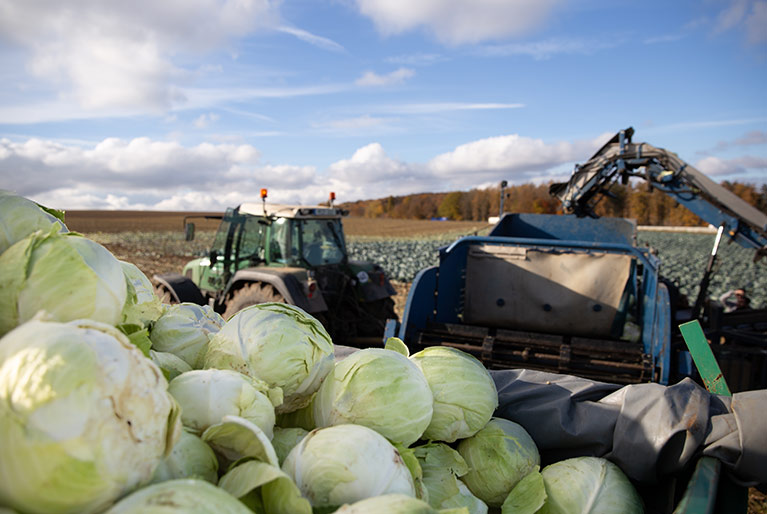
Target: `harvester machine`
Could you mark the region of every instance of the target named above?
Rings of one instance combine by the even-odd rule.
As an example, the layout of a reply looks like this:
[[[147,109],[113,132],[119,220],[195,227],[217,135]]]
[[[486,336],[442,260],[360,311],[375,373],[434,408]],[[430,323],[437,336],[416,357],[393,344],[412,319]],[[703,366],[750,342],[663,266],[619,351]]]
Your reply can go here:
[[[736,366],[748,362],[736,390],[767,387],[767,311],[737,312],[737,327],[706,301],[706,288],[716,251],[714,247],[695,306],[685,311],[676,308],[674,285],[663,277],[660,259],[650,249],[638,247],[636,222],[620,218],[597,218],[593,208],[601,193],[608,193],[611,181],[636,177],[649,181],[650,185],[671,195],[704,220],[719,228],[716,246],[724,234],[741,245],[755,249],[755,260],[767,254],[767,216],[667,151],[631,141],[633,128],[619,132],[586,163],[576,167],[569,182],[551,186],[551,194],[561,199],[566,215],[504,213],[488,236],[466,236],[439,250],[439,264],[420,271],[413,280],[401,323],[391,319],[384,335],[400,337],[413,351],[432,345],[453,346],[475,355],[490,369],[519,368],[546,370],[623,384],[650,382],[668,384],[697,373],[677,326],[691,319],[702,319],[709,338],[717,343],[718,357]]]

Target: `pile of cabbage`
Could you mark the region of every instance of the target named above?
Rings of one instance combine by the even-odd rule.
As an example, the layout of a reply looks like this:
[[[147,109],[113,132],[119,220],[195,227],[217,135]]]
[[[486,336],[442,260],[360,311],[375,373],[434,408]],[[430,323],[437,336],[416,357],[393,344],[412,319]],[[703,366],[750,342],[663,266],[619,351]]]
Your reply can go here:
[[[164,306],[155,295],[149,280],[134,264],[120,261],[99,244],[67,230],[62,214],[0,190],[0,511],[24,513],[257,513],[272,514],[351,513],[477,513],[642,512],[641,499],[620,469],[604,459],[585,457],[555,463],[543,468],[533,439],[519,424],[493,417],[499,399],[491,375],[475,357],[450,347],[432,347],[411,355],[401,341],[392,337],[385,346],[338,353],[324,327],[314,318],[293,305],[270,303],[248,307],[226,321],[209,307],[185,303]]]

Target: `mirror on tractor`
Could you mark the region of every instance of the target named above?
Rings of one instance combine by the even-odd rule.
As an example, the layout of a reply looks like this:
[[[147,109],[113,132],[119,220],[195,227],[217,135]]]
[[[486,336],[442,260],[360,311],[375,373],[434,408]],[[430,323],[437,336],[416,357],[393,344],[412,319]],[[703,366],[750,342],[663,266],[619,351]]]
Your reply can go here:
[[[195,230],[195,224],[191,222],[187,222],[184,227],[185,231],[185,239],[186,241],[190,241],[194,240]]]

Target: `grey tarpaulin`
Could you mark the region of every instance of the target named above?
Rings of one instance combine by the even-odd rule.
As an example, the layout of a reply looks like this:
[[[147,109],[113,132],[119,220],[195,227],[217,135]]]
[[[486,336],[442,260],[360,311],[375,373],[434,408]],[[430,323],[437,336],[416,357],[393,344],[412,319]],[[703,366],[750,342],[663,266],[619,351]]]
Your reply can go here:
[[[739,482],[746,486],[767,484],[767,389],[735,393],[731,398],[711,394],[690,379],[668,386],[650,383],[625,386],[603,383],[566,375],[518,369],[491,371],[499,393],[499,405],[496,415],[517,422],[527,430],[538,445],[543,461],[551,462],[574,456],[589,455],[606,457],[620,466],[628,476],[639,482],[651,484],[679,471],[702,455],[708,455],[721,460]]]

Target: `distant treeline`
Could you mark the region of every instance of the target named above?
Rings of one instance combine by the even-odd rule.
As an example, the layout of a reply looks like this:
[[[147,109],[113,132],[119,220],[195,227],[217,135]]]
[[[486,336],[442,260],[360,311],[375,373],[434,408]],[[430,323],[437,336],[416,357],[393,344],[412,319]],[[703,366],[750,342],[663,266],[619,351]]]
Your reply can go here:
[[[426,219],[435,218],[445,218],[453,220],[472,220],[481,221],[500,213],[500,187],[443,193],[424,193],[345,203],[343,207],[349,210],[351,215],[372,218]],[[614,198],[604,197],[596,207],[596,213],[601,216],[620,217],[636,219],[639,225],[687,226],[706,225],[703,221],[684,207],[680,205],[670,196],[658,190],[649,191],[646,184],[637,182],[626,185],[614,184],[610,190]],[[505,187],[504,212],[554,214],[561,214],[561,202],[549,194],[549,184],[523,184]],[[759,187],[752,184],[724,181],[723,186],[767,214],[767,184]]]

